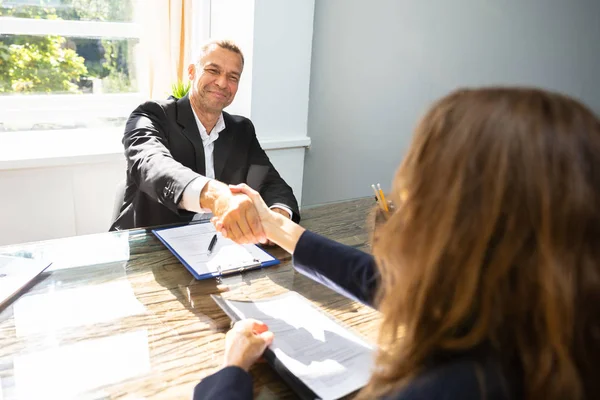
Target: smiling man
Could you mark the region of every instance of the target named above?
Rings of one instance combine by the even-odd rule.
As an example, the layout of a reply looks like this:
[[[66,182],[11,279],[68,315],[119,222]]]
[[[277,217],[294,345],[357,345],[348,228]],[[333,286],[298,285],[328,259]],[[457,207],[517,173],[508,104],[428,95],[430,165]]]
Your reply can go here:
[[[203,46],[199,60],[187,68],[191,85],[188,95],[180,99],[170,98],[165,101],[148,101],[134,110],[127,121],[123,141],[127,163],[127,180],[124,201],[119,215],[110,230],[126,229],[192,221],[196,215],[211,212],[231,228],[233,235],[249,243],[264,241],[264,233],[252,202],[244,194],[232,194],[227,184],[246,183],[258,191],[271,208],[295,221],[299,220],[298,205],[292,191],[273,166],[258,142],[252,122],[246,118],[222,111],[235,99],[244,64],[244,57],[237,45],[229,41],[211,41]]]

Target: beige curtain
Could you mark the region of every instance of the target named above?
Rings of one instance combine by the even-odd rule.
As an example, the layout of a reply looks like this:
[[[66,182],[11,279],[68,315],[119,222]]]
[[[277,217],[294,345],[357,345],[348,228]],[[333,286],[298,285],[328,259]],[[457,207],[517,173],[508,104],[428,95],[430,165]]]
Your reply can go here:
[[[138,2],[137,13],[136,17],[142,30],[137,60],[138,64],[139,87],[144,96],[151,99],[165,99],[171,92],[171,85],[179,81],[187,81],[187,67],[191,61],[192,25],[192,0],[144,0]]]

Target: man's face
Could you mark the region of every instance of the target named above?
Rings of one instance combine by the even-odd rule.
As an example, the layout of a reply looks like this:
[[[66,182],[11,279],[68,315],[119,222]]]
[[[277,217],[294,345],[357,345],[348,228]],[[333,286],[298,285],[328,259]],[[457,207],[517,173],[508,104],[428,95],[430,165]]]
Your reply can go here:
[[[237,92],[240,77],[243,69],[241,59],[239,55],[232,51],[213,45],[201,59],[197,64],[188,66],[189,79],[193,82],[191,92],[192,103],[201,109],[211,112],[220,112],[233,101]]]

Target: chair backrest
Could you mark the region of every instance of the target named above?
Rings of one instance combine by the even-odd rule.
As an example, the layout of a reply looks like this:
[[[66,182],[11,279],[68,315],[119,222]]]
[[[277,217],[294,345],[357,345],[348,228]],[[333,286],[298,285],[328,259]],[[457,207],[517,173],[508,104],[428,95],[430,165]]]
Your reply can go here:
[[[120,210],[123,204],[126,186],[126,181],[122,180],[117,184],[115,191],[115,197],[113,207],[113,212],[112,217],[111,224],[117,219],[120,213]]]

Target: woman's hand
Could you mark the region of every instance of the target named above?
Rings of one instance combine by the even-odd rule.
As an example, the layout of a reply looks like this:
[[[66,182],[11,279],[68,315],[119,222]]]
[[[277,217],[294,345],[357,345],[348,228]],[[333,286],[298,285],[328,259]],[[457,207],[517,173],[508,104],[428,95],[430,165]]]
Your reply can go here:
[[[268,327],[263,323],[253,319],[245,319],[235,323],[233,327],[226,335],[225,362],[225,366],[237,366],[247,371],[261,357],[265,350],[272,342],[274,336],[272,332],[268,331]]]
[[[266,204],[258,192],[251,188],[245,184],[241,184],[237,185],[230,185],[229,188],[233,194],[244,194],[250,198],[256,210],[259,219],[263,227],[266,222],[274,217],[274,213]],[[224,228],[222,218],[214,217],[210,220],[215,226],[217,230],[221,232],[224,237],[228,237],[233,239],[231,232]],[[262,243],[267,243],[265,239]]]
[[[296,246],[305,229],[285,216],[268,208],[260,194],[245,184],[230,186],[231,193],[242,193],[249,197],[254,205],[264,232],[265,238],[261,243],[273,242],[292,255]],[[219,218],[213,217],[211,221],[219,232],[225,237],[232,238],[225,228]]]
[[[268,207],[258,192],[247,185],[242,183],[237,185],[230,185],[229,188],[233,194],[245,194],[250,198],[254,205],[258,214],[260,220],[262,221],[272,217],[273,210]]]

